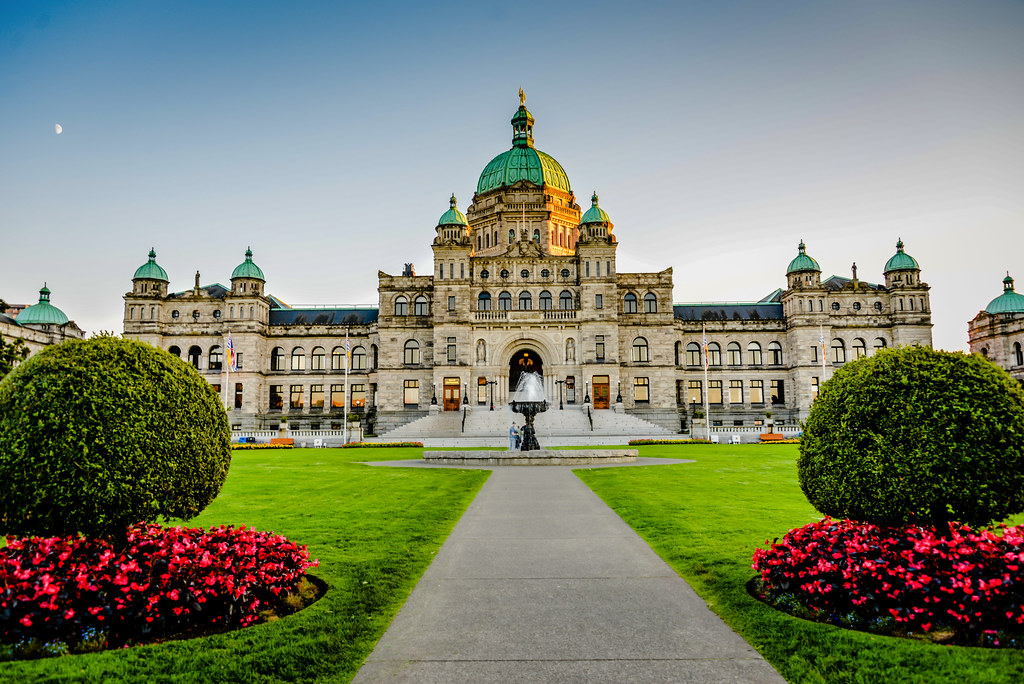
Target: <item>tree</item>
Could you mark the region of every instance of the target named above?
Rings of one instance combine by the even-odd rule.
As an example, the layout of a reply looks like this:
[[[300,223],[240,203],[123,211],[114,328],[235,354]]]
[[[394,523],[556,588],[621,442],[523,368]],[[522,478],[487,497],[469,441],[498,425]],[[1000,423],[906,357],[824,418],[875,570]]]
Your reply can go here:
[[[941,525],[953,520],[979,526],[1024,511],[1024,392],[1006,373],[981,356],[937,351],[922,346],[887,350],[844,365],[822,387],[804,427],[798,464],[800,484],[810,503],[826,515],[882,525],[899,525],[911,522]]]
[[[29,350],[21,339],[15,339],[9,343],[5,341],[2,334],[0,334],[0,379],[7,375],[17,363],[24,360],[29,355]]]
[[[168,353],[137,341],[99,337],[88,340],[72,340],[47,348],[18,366],[0,384],[0,502],[0,531],[12,534],[64,535],[76,533],[121,539],[130,525],[142,521],[194,517],[217,496],[230,466],[230,435],[226,415],[214,390],[187,364]]]

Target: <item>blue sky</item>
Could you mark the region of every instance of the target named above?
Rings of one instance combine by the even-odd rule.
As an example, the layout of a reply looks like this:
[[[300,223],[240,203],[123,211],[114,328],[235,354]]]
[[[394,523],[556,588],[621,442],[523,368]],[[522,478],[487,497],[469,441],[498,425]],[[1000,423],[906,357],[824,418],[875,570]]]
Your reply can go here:
[[[1006,270],[1024,280],[1024,2],[444,3],[174,2],[0,2],[0,226],[3,235],[0,298],[31,304],[45,280],[55,303],[87,330],[121,330],[122,296],[152,245],[177,291],[191,286],[196,269],[204,282],[224,282],[250,244],[272,292],[292,304],[376,304],[376,270],[397,273],[407,261],[429,273],[434,226],[453,191],[465,209],[485,163],[510,146],[510,123],[521,85],[535,119],[535,145],[563,163],[581,206],[595,189],[617,227],[619,271],[674,269],[675,301],[751,301],[785,285],[785,269],[801,238],[827,274],[849,275],[853,260],[862,279],[878,282],[900,236],[932,289],[935,346],[965,348],[967,321],[999,293]]]

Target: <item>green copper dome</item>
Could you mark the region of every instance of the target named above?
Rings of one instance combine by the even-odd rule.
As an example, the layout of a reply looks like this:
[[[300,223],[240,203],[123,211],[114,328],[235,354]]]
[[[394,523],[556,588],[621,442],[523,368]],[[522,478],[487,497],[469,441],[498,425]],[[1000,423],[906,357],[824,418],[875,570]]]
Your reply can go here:
[[[450,209],[440,216],[437,226],[454,225],[468,226],[468,222],[465,215],[457,209],[456,197],[453,193],[450,199]]]
[[[68,317],[58,308],[50,304],[50,290],[44,285],[40,292],[39,303],[28,307],[21,311],[15,319],[18,324],[23,326],[30,325],[63,325],[69,322]]]
[[[1003,280],[1004,286],[1004,290],[1002,294],[991,301],[984,311],[990,314],[1005,314],[1024,313],[1024,295],[1019,294],[1014,292],[1013,281],[1008,272],[1007,277]]]
[[[580,225],[591,223],[611,223],[609,215],[598,206],[598,197],[595,190],[592,196],[592,206],[581,216]]]
[[[159,280],[164,282],[168,282],[168,276],[166,271],[155,262],[156,255],[155,250],[151,249],[149,253],[149,260],[137,269],[132,279],[148,279]]]
[[[808,271],[815,271],[820,272],[820,268],[817,262],[811,257],[806,254],[805,243],[801,240],[798,247],[800,253],[790,263],[787,269],[787,275],[794,273]]]
[[[571,193],[571,187],[566,173],[561,165],[552,157],[534,148],[532,131],[534,118],[525,107],[525,96],[520,89],[520,106],[511,121],[513,128],[513,147],[491,160],[480,175],[477,188],[478,194],[514,184],[522,180],[528,181],[538,186],[547,185]]]
[[[897,251],[895,255],[889,259],[885,266],[883,273],[887,273],[900,270],[919,270],[919,264],[914,258],[904,252],[904,244],[901,239],[896,243]]]
[[[250,278],[265,281],[264,275],[261,269],[252,262],[252,253],[251,248],[247,248],[245,255],[245,261],[235,268],[231,275],[231,279],[240,278]]]

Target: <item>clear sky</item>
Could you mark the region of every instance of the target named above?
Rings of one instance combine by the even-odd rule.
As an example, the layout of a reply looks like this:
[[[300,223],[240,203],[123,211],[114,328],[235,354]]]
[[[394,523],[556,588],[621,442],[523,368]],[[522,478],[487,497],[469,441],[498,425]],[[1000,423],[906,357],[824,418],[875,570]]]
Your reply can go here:
[[[9,302],[34,303],[45,280],[56,304],[88,331],[122,330],[122,297],[152,246],[176,291],[191,287],[197,269],[204,283],[226,283],[250,244],[271,292],[292,304],[376,304],[377,269],[398,274],[406,261],[430,273],[433,230],[453,191],[465,210],[485,163],[511,146],[511,119],[522,86],[534,117],[536,146],[560,160],[584,209],[594,189],[616,226],[619,271],[674,270],[675,301],[752,301],[786,285],[785,270],[801,238],[826,275],[847,275],[856,260],[860,279],[878,282],[900,236],[932,288],[935,347],[965,349],[967,321],[999,293],[1007,269],[1024,285],[1024,2],[963,1],[567,3],[281,2],[150,1],[16,2],[0,1],[0,293]]]

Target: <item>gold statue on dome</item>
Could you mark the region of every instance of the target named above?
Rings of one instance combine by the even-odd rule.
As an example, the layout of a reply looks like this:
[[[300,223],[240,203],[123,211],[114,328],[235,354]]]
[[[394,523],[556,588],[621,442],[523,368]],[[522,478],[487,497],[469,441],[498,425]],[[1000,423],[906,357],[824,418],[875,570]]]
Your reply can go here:
[[[519,89],[520,106],[525,106],[525,94],[522,88]]]

